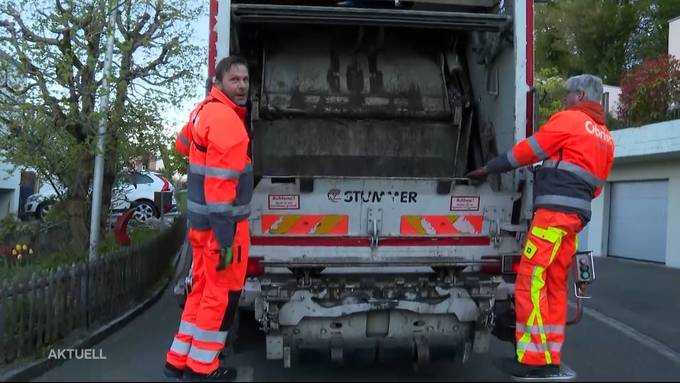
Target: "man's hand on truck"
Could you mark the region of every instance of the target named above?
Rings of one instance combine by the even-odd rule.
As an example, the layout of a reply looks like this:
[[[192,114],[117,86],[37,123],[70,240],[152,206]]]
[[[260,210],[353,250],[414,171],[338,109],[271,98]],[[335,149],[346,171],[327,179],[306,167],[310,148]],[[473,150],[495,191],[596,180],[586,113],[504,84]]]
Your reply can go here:
[[[488,174],[487,167],[483,166],[466,174],[465,177],[470,179],[473,184],[479,184],[483,182],[487,178]]]

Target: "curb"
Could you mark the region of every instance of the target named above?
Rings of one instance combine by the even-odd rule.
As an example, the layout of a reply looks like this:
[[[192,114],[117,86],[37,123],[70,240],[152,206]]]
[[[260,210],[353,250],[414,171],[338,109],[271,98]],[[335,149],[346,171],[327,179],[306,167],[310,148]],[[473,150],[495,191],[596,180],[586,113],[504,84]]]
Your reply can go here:
[[[90,348],[126,325],[148,309],[161,298],[166,289],[175,279],[177,272],[177,267],[186,254],[188,248],[186,240],[181,246],[175,257],[174,262],[175,273],[169,277],[165,284],[152,293],[152,295],[144,301],[112,321],[102,326],[84,338],[71,345],[67,348],[74,349],[85,349]],[[17,381],[29,381],[42,375],[54,368],[66,362],[66,360],[62,360],[42,358],[38,360],[26,365],[12,369],[0,376],[0,381],[4,382]]]

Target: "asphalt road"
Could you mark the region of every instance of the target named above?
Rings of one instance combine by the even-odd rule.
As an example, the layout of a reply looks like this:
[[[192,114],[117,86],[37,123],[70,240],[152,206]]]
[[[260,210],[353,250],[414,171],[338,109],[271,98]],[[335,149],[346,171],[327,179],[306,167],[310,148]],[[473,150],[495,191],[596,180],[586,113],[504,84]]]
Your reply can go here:
[[[563,351],[563,361],[578,372],[578,380],[643,381],[680,380],[680,343],[678,339],[678,316],[674,315],[680,307],[680,301],[677,297],[680,285],[680,271],[652,265],[642,265],[632,262],[606,259],[598,262],[600,275],[610,274],[609,278],[603,276],[601,286],[593,290],[596,294],[580,323],[567,329],[567,338]],[[326,362],[312,362],[284,370],[281,361],[267,361],[265,355],[265,340],[252,319],[243,316],[237,352],[224,361],[230,365],[240,366],[244,380],[267,381],[437,381],[442,380],[507,381],[508,377],[495,367],[497,359],[512,355],[512,345],[494,339],[489,354],[474,354],[469,362],[462,367],[452,362],[442,361],[416,372],[407,359],[384,364],[357,363],[339,369]],[[121,330],[113,334],[95,347],[107,360],[70,360],[40,377],[36,381],[166,381],[162,374],[165,353],[170,345],[179,321],[180,312],[169,289],[156,304]],[[626,289],[619,286],[627,272],[635,276],[639,284],[637,288]]]

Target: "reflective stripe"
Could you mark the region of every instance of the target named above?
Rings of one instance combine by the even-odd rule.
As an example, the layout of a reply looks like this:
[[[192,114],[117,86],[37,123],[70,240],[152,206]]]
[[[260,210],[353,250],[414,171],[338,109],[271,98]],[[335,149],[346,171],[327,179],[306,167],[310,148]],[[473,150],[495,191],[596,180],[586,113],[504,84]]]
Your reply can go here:
[[[209,213],[226,213],[231,216],[231,212],[235,209],[232,203],[215,202],[209,202],[211,203],[207,203],[207,206]]]
[[[545,285],[545,281],[543,280],[544,268],[539,266],[535,266],[532,273],[531,287],[530,290],[533,309],[527,323],[528,328],[531,328],[535,319],[540,335],[542,350],[535,346],[536,352],[544,352],[546,363],[550,364],[552,361],[547,343],[547,338],[540,309],[540,293]],[[531,343],[531,334],[525,331],[522,337],[518,342],[518,346],[516,352],[519,361],[522,361],[528,348]]]
[[[507,159],[510,164],[513,168],[517,168],[521,166],[521,164],[516,158],[512,150],[511,150],[507,152]]]
[[[570,197],[559,195],[542,195],[535,198],[535,205],[552,205],[568,207],[576,208],[581,210],[590,211],[591,201],[578,198]]]
[[[187,208],[190,212],[198,214],[207,215],[209,214],[209,210],[208,206],[201,204],[195,202],[190,200],[187,200]]]
[[[237,206],[234,209],[233,216],[236,217],[240,217],[248,215],[250,215],[250,206],[248,203],[247,205],[243,205]]]
[[[528,332],[531,334],[540,334],[540,330],[539,326],[534,325],[532,326],[528,326],[524,324],[520,323],[516,323],[516,331],[524,333]],[[564,334],[565,329],[565,325],[544,325],[543,328],[546,333],[557,334]]]
[[[233,170],[214,167],[210,167],[202,165],[196,164],[190,164],[189,168],[189,172],[221,179],[234,180],[238,179],[242,172],[240,172]]]
[[[203,330],[199,328],[196,328],[196,332],[194,334],[194,339],[205,342],[212,342],[224,344],[227,338],[228,332],[224,331],[219,331]]]
[[[218,355],[219,351],[202,350],[198,348],[194,345],[189,353],[188,357],[202,363],[209,364],[213,362]]]
[[[179,333],[184,335],[193,336],[194,333],[196,329],[195,325],[189,322],[183,321],[181,321],[180,323],[179,332],[178,330]]]
[[[250,213],[250,205],[244,205],[234,206],[230,203],[217,203],[213,202],[211,203],[207,203],[208,213],[223,213],[229,216],[241,216]]]
[[[539,344],[531,342],[524,342],[520,341],[517,345],[518,353],[521,349],[521,351],[538,352],[536,353],[549,352],[547,351],[560,352],[561,350],[561,344],[556,342],[547,342],[547,350],[543,344]]]
[[[185,321],[180,321],[179,333],[181,334],[191,336],[195,339],[202,341],[209,342],[217,342],[224,343],[227,337],[228,332],[224,331],[220,331],[204,330],[193,324],[189,322]]]
[[[190,144],[190,142],[187,137],[186,137],[181,133],[179,133],[178,136],[178,138],[181,142],[183,144],[186,146],[189,146]]]
[[[542,267],[536,266],[532,275],[531,292],[531,296],[536,322],[539,328],[539,332],[547,364],[551,364],[551,357],[546,344],[547,342],[547,337],[543,325],[543,321],[540,309],[540,294],[545,286],[545,281],[543,277],[545,269]]]
[[[545,167],[555,168],[567,171],[579,177],[585,181],[593,187],[600,187],[605,185],[606,181],[602,180],[590,172],[586,169],[576,164],[570,162],[562,161],[556,161],[550,160],[543,163]]]
[[[170,351],[174,352],[180,355],[187,355],[189,352],[191,348],[191,344],[180,340],[175,338],[170,349]]]
[[[532,136],[528,138],[528,141],[532,149],[536,155],[538,157],[542,160],[544,160],[549,157],[547,155],[542,149],[538,143],[535,137],[536,136]]]

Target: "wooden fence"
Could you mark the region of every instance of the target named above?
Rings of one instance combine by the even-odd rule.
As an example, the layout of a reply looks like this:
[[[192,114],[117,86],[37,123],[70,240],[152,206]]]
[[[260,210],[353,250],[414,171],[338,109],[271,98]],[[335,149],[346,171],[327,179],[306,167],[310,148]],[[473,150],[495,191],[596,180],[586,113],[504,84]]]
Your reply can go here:
[[[147,297],[153,287],[159,283],[162,277],[171,272],[171,262],[185,239],[186,219],[180,218],[168,229],[155,238],[145,243],[102,256],[96,261],[58,269],[49,273],[35,273],[30,278],[15,280],[10,283],[5,282],[0,285],[0,368],[24,357],[46,354],[48,348],[78,330],[88,330],[116,318]]]

